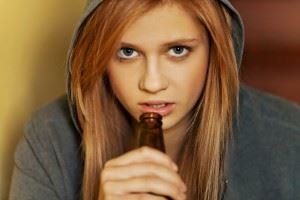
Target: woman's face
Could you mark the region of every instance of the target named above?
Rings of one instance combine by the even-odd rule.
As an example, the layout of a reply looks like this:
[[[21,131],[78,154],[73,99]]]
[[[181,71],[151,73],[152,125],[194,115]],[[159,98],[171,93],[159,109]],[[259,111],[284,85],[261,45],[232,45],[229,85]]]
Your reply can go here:
[[[209,51],[209,44],[206,31],[203,26],[194,19],[185,11],[179,7],[174,5],[164,5],[156,8],[145,14],[128,27],[122,37],[119,44],[119,48],[111,59],[108,68],[108,74],[112,89],[120,102],[131,115],[137,120],[142,113],[147,112],[157,112],[163,115],[163,129],[166,130],[173,128],[186,127],[192,109],[201,94],[205,80],[208,65]]]

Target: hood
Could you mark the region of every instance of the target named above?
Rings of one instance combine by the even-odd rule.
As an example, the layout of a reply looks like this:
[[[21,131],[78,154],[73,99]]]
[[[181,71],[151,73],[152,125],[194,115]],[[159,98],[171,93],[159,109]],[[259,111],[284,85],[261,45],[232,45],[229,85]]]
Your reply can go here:
[[[67,62],[67,90],[68,102],[71,114],[72,119],[77,130],[80,134],[81,130],[78,121],[75,107],[74,100],[71,94],[70,82],[72,74],[71,69],[71,64],[70,60],[74,46],[80,31],[81,27],[86,18],[90,15],[103,0],[88,0],[83,14],[74,32],[69,49],[68,53]],[[232,36],[233,36],[235,52],[238,66],[240,68],[242,60],[244,45],[244,29],[241,17],[237,11],[228,0],[219,0],[224,6],[227,10],[231,17],[232,25]]]

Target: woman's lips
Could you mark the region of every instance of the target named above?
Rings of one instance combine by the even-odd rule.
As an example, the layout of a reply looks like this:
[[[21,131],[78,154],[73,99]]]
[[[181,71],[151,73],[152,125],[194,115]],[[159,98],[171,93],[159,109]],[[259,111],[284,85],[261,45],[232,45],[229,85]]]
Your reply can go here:
[[[165,102],[157,101],[153,101],[151,102],[147,102],[139,103],[140,108],[143,113],[148,112],[153,112],[158,113],[163,116],[165,116],[171,113],[173,110],[175,106],[175,103]]]

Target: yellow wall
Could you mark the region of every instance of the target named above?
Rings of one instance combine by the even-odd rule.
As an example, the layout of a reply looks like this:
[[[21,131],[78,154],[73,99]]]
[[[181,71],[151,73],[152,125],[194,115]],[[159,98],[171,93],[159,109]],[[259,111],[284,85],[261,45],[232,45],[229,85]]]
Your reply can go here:
[[[64,92],[65,84],[64,85],[65,71],[64,66],[66,54],[72,31],[77,21],[84,6],[85,0],[54,0],[42,1],[32,0],[20,1],[0,0],[0,107],[0,200],[7,199],[8,192],[13,164],[13,154],[17,141],[21,137],[24,123],[29,119],[32,112],[36,110],[42,105],[50,101]]]

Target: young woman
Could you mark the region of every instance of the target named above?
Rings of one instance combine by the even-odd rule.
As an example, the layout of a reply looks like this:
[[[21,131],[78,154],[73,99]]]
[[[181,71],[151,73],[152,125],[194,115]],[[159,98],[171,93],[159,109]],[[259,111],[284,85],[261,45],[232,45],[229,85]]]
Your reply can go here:
[[[86,11],[74,37],[70,50],[68,64],[68,96],[55,101],[38,112],[26,128],[25,135],[18,146],[16,153],[16,165],[13,176],[10,199],[82,199],[86,200],[141,199],[209,200],[226,199],[300,199],[300,125],[300,111],[299,107],[272,96],[256,91],[245,86],[239,86],[238,74],[243,48],[243,26],[238,14],[227,0],[109,0],[91,0],[86,7]],[[135,130],[140,115],[145,112],[157,112],[163,116],[163,126],[166,154],[148,147],[135,148],[131,145],[135,138]]]

